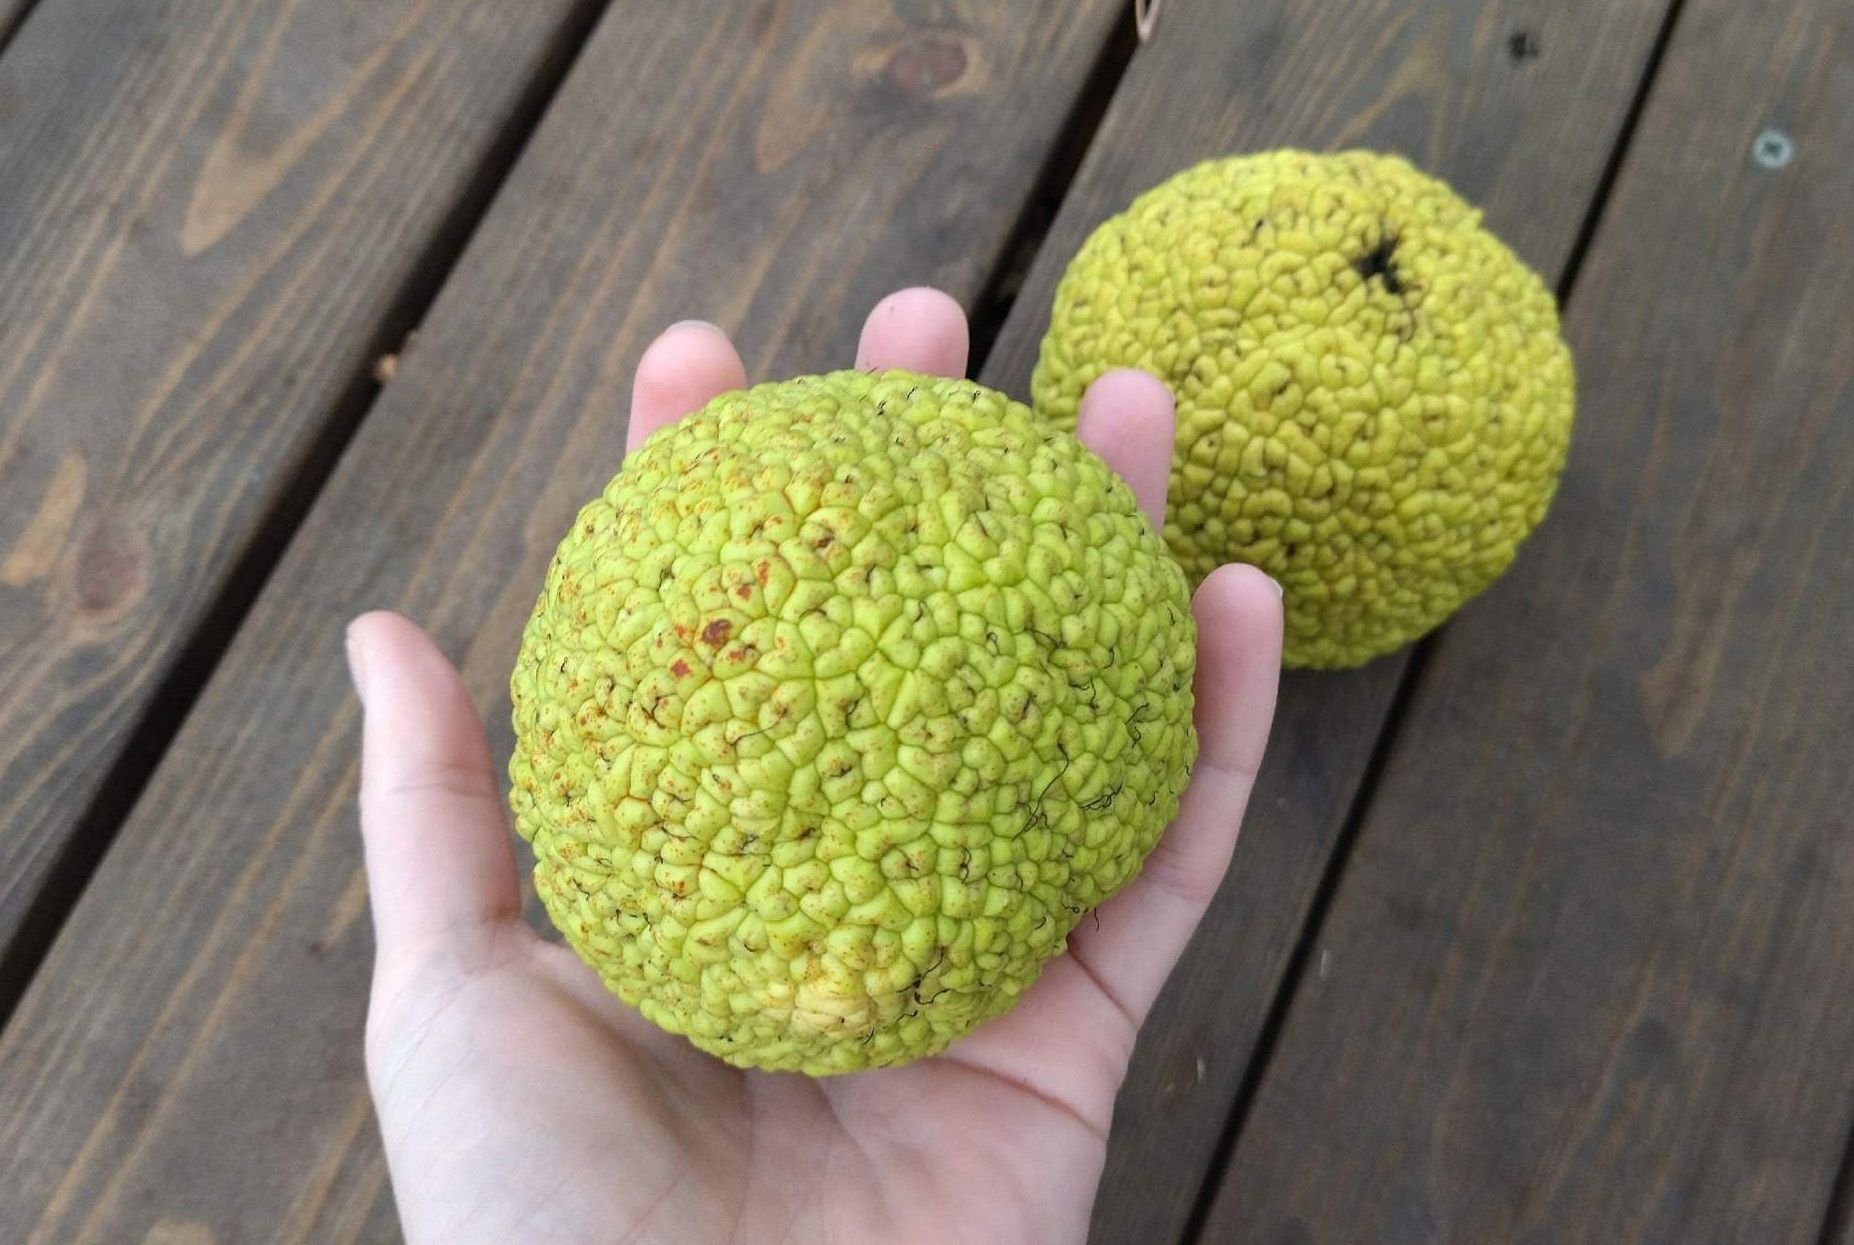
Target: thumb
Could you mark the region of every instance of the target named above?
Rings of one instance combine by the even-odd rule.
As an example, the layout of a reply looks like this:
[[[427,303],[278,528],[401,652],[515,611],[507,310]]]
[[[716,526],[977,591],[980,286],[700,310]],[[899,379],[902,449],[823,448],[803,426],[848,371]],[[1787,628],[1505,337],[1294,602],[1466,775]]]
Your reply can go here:
[[[350,669],[364,709],[361,828],[380,961],[416,952],[422,944],[520,920],[521,901],[517,871],[485,732],[455,668],[416,625],[391,613],[370,613],[349,625],[347,644]]]

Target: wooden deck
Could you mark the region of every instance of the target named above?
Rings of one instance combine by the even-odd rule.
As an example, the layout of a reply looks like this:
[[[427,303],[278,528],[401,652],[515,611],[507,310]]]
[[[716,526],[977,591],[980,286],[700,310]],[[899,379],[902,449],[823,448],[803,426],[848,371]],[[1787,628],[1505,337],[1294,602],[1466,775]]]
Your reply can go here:
[[[1573,461],[1551,517],[1504,581],[1428,642],[1352,673],[1288,676],[1269,760],[1228,882],[1145,1031],[1120,1104],[1094,1224],[1098,1241],[1854,1242],[1854,246],[1854,6],[1827,0],[1169,0],[1150,43],[1135,45],[1130,3],[611,3],[600,0],[0,0],[0,1019],[0,1241],[388,1241],[397,1231],[359,1063],[370,939],[354,820],[357,712],[342,672],[342,623],[381,605],[422,619],[456,659],[506,750],[506,672],[554,537],[618,461],[628,370],[659,327],[698,314],[728,327],[757,377],[845,362],[867,305],[899,284],[938,283],[974,310],[981,378],[1023,395],[1055,278],[1084,233],[1138,190],[1201,156],[1283,145],[1396,148],[1455,183],[1561,292],[1582,386]]]

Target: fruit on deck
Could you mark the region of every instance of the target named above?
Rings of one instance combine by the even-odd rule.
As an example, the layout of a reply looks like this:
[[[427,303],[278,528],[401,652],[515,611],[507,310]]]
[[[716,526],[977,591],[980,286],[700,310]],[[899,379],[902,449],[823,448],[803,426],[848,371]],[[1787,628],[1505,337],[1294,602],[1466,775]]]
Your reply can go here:
[[[1110,367],[1140,367],[1169,382],[1179,414],[1165,537],[1194,583],[1224,561],[1256,563],[1285,587],[1287,665],[1348,667],[1399,647],[1431,630],[1496,578],[1546,512],[1567,454],[1575,384],[1552,293],[1448,187],[1392,155],[1281,151],[1208,161],[1149,191],[1091,235],[1060,283],[1032,387],[1038,414],[1072,428],[1083,390]]]

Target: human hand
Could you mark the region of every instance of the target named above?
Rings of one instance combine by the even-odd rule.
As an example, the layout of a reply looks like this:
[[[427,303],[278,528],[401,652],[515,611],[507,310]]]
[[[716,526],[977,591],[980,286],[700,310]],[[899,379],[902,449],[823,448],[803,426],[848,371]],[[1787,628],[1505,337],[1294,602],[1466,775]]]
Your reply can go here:
[[[1179,814],[1135,880],[1081,924],[1017,1006],[930,1060],[824,1080],[735,1070],[654,1027],[610,994],[574,953],[523,924],[517,868],[486,736],[456,671],[416,626],[391,614],[366,614],[349,628],[349,657],[365,712],[361,821],[378,947],[366,1039],[367,1066],[404,1229],[410,1241],[1064,1241],[1085,1237],[1114,1103],[1140,1024],[1224,875],[1272,717],[1281,647],[1281,601],[1267,577],[1249,567],[1225,567],[1206,579],[1193,602],[1200,640],[1195,685],[1199,757]],[[1079,436],[1128,481],[1155,527],[1161,525],[1173,438],[1171,400],[1159,382],[1132,371],[1105,375],[1083,401]],[[727,338],[709,325],[680,324],[647,350],[637,372],[626,449],[747,379]],[[966,320],[946,295],[917,288],[884,299],[865,324],[856,366],[960,376],[967,362]]]

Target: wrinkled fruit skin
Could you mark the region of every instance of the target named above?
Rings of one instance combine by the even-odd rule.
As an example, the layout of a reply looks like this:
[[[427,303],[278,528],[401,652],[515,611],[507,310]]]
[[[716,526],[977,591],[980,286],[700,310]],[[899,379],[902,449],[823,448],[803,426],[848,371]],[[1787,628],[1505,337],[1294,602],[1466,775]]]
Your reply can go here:
[[[579,517],[555,556],[512,677],[515,734],[511,799],[518,831],[535,846],[537,889],[558,929],[615,992],[656,1024],[737,1065],[828,1074],[899,1063],[933,1053],[1014,1002],[1084,914],[1129,881],[1175,812],[1195,754],[1191,685],[1196,641],[1185,580],[1122,482],[1073,438],[1037,421],[1027,408],[969,382],[848,371],[730,393],[648,441]]]
[[[1574,404],[1573,372],[1551,291],[1446,186],[1393,157],[1360,152],[1326,155],[1281,151],[1202,163],[1142,196],[1088,239],[1060,283],[1032,388],[1038,413],[1071,428],[1085,387],[1108,368],[1138,366],[1169,382],[1178,401],[1178,420],[1166,538],[1194,583],[1224,561],[1256,563],[1284,585],[1286,665],[1346,667],[1398,648],[1432,629],[1496,578],[1546,512],[1567,454]]]

